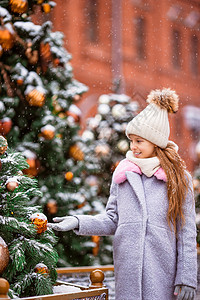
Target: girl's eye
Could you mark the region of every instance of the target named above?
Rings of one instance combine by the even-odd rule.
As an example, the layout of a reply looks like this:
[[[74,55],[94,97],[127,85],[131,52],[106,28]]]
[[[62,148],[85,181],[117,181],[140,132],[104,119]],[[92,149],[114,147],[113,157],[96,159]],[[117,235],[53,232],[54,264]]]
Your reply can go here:
[[[143,142],[141,140],[137,140],[138,143]]]

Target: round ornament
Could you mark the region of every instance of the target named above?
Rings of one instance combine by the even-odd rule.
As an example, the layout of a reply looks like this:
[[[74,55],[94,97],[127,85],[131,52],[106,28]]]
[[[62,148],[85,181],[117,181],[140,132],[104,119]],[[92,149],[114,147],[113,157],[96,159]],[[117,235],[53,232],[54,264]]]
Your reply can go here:
[[[77,94],[78,95],[76,95],[73,97],[74,101],[78,102],[81,98],[81,96]]]
[[[72,145],[69,150],[69,154],[71,158],[72,157],[76,160],[80,161],[84,159],[84,154],[83,152],[77,144],[73,145]]]
[[[24,169],[23,172],[23,173],[28,175],[32,177],[32,176],[36,176],[38,174],[40,167],[40,163],[35,153],[29,150],[27,150],[23,152],[24,157],[25,156],[27,164],[28,162],[29,167],[28,169]]]
[[[49,13],[51,11],[51,7],[49,3],[43,3],[42,6],[42,8],[45,13]]]
[[[110,112],[110,108],[109,105],[105,104],[100,104],[98,107],[98,113],[102,115],[106,115]]]
[[[35,226],[36,224],[37,229],[37,233],[40,234],[46,231],[47,229],[47,217],[42,213],[35,213],[30,216],[30,219]]]
[[[5,135],[9,133],[12,127],[12,120],[9,118],[7,117],[0,120],[0,134]]]
[[[92,132],[89,130],[85,130],[82,135],[83,140],[86,141],[90,141],[94,140],[94,136],[93,132]]]
[[[69,109],[66,113],[67,116],[71,116],[74,120],[76,122],[80,122],[81,115],[81,111],[76,105],[72,104],[73,105],[70,105]]]
[[[69,171],[69,173],[68,171],[65,175],[65,179],[68,181],[71,181],[73,179],[74,175],[73,173]]]
[[[15,13],[21,14],[25,13],[28,9],[28,4],[27,0],[10,0],[9,2],[11,10]]]
[[[19,185],[19,183],[16,178],[10,178],[6,181],[5,185],[6,183],[6,187],[8,191],[14,191]]]
[[[200,186],[200,180],[196,179],[193,179],[193,187],[196,192],[199,188]]]
[[[21,78],[18,78],[16,81],[18,86],[22,86],[24,82],[25,81]]]
[[[119,151],[123,153],[128,151],[129,147],[129,144],[127,140],[123,139],[124,140],[120,140],[117,144],[117,149],[118,147]]]
[[[95,149],[95,154],[96,152],[97,156],[104,156],[104,157],[109,155],[110,151],[110,147],[106,144],[99,144],[101,145],[97,145]]]
[[[100,139],[104,139],[109,140],[111,137],[113,133],[113,130],[111,128],[105,127],[107,128],[102,128],[100,131],[98,138]]]
[[[53,125],[48,124],[41,128],[41,135],[47,140],[52,140],[54,138],[55,134],[55,127],[51,126]]]
[[[102,116],[99,114],[98,114],[93,118],[89,119],[88,125],[90,129],[94,130],[95,129],[98,127],[102,119]]]
[[[47,275],[48,277],[49,272],[48,268],[45,264],[41,263],[39,263],[35,266],[34,271],[34,272],[42,275],[46,277]]]
[[[92,187],[93,186],[97,186],[98,184],[98,180],[96,176],[92,175],[91,175],[87,177],[85,181],[86,184]]]
[[[7,244],[5,242],[1,236],[0,239],[0,276],[3,273],[8,265],[9,261],[9,252]]]
[[[52,56],[49,43],[43,43],[43,41],[40,45],[40,57],[47,62],[50,62],[52,60]]]
[[[7,51],[5,50],[10,50],[13,46],[14,42],[14,39],[12,34],[7,28],[0,26],[0,44],[3,49],[3,50]]]
[[[41,92],[36,89],[34,89],[26,95],[26,99],[28,102],[30,106],[36,106],[40,107],[44,105],[45,99],[45,94]]]
[[[110,97],[108,95],[104,94],[100,96],[98,100],[99,102],[99,104],[109,104],[110,100]]]
[[[46,207],[47,211],[51,214],[56,214],[58,210],[58,206],[56,201],[52,199],[48,201],[46,205]]]
[[[3,136],[0,136],[0,155],[3,155],[7,149],[8,146],[7,141]]]
[[[112,114],[114,118],[121,118],[125,116],[126,114],[126,108],[121,104],[117,104],[113,106],[112,110]]]

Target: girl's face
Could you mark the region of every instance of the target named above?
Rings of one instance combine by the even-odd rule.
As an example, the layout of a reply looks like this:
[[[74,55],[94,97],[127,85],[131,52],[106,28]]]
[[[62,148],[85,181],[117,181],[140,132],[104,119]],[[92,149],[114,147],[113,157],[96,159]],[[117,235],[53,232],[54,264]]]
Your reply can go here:
[[[134,157],[139,158],[150,158],[156,156],[155,151],[155,146],[154,144],[150,142],[145,139],[133,134],[130,134],[129,136],[131,140],[130,147],[130,148],[133,153]]]

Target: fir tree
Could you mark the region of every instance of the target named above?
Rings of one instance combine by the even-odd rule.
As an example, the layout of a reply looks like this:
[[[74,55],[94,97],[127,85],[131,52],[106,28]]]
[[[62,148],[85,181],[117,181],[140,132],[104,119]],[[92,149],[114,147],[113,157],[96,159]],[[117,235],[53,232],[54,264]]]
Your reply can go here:
[[[138,109],[138,105],[137,101],[131,101],[131,98],[124,94],[116,94],[104,94],[99,97],[98,104],[98,112],[93,118],[89,118],[86,130],[83,132],[82,137],[87,144],[90,152],[90,156],[96,159],[98,166],[96,174],[91,175],[87,177],[86,182],[97,189],[97,205],[93,207],[93,214],[103,211],[104,210],[109,196],[111,182],[113,173],[120,160],[124,159],[126,153],[129,149],[129,142],[125,134],[125,129],[128,123],[136,114]],[[96,261],[102,264],[112,263],[112,238],[108,237],[99,237],[95,236],[91,238],[96,245],[93,249],[93,253],[96,257]]]
[[[91,209],[91,204],[96,195],[96,188],[85,184],[85,176],[97,168],[91,159],[86,163],[87,149],[78,133],[81,113],[76,104],[80,99],[82,94],[87,91],[87,87],[74,79],[70,62],[71,56],[63,46],[63,33],[51,31],[52,23],[48,21],[39,26],[32,22],[30,16],[32,15],[34,6],[41,6],[44,12],[48,12],[55,3],[51,1],[29,0],[17,1],[1,0],[0,13],[1,26],[0,31],[0,39],[1,55],[0,59],[1,77],[0,110],[0,133],[6,137],[11,147],[25,156],[29,166],[24,172],[31,176],[37,176],[39,186],[43,194],[42,198],[35,197],[35,202],[42,206],[50,222],[55,215],[61,216],[77,213],[89,213]],[[78,237],[72,233],[59,233],[58,249],[59,253],[59,266],[65,265],[87,265],[92,263],[91,238],[85,237]]]
[[[6,153],[7,145],[6,139],[0,136],[0,165],[1,165],[0,180],[0,242],[4,241],[8,247],[9,253],[9,263],[2,276],[9,281],[11,288],[10,293],[11,297],[15,296],[19,297],[28,296],[50,294],[53,292],[52,287],[56,279],[56,271],[55,269],[58,257],[57,253],[53,247],[56,242],[56,238],[52,230],[47,229],[47,219],[45,215],[41,213],[41,207],[31,205],[31,201],[35,197],[41,196],[41,192],[38,189],[36,180],[22,174],[22,170],[27,168],[27,163],[21,154],[8,150]],[[0,264],[4,263],[0,258]]]

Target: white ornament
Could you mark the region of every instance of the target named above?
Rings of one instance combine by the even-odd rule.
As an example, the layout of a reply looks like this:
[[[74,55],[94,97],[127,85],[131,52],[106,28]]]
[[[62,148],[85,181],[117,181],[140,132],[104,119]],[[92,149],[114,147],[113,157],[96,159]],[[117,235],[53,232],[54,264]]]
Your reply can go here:
[[[30,218],[32,220],[36,219],[37,218],[41,220],[46,221],[47,219],[47,217],[42,213],[35,213],[31,215]]]
[[[92,140],[94,140],[94,136],[93,132],[89,131],[90,130],[85,130],[82,135],[82,139],[85,141]]]
[[[108,104],[110,101],[110,97],[108,95],[104,94],[100,96],[99,99],[99,103],[102,104]]]
[[[117,144],[117,148],[122,152],[127,152],[129,148],[129,142],[128,144],[127,140],[123,139],[125,140],[120,140]]]
[[[114,105],[112,109],[112,113],[113,117],[118,118],[124,117],[126,114],[126,108],[121,104],[118,104]]]
[[[98,113],[103,114],[101,115],[105,115],[109,113],[110,111],[110,107],[106,104],[100,104],[98,108]]]
[[[44,132],[46,130],[50,131],[55,132],[55,127],[49,124],[45,125],[45,126],[41,128],[41,132]]]
[[[96,129],[99,125],[102,119],[102,116],[99,114],[98,114],[93,118],[89,119],[89,120],[88,124],[89,128],[94,129]]]
[[[111,136],[113,132],[114,131],[110,128],[102,128],[100,131],[98,138],[99,139],[105,139],[103,138],[108,139],[111,137]]]

